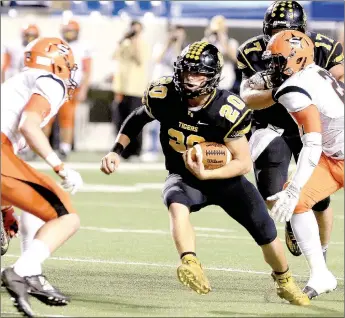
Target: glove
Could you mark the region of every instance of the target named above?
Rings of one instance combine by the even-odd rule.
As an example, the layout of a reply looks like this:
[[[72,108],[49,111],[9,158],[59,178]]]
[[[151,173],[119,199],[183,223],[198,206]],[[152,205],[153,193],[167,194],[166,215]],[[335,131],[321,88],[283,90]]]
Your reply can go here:
[[[291,218],[297,204],[299,200],[300,190],[297,186],[292,183],[290,183],[288,187],[284,190],[274,195],[267,198],[268,201],[276,201],[270,213],[272,218],[276,221],[283,222],[288,222]]]
[[[1,209],[4,228],[4,229],[7,235],[11,238],[12,238],[18,234],[19,226],[19,225],[18,221],[14,212],[14,208],[11,206],[9,207]]]
[[[254,89],[261,90],[265,90],[273,88],[273,84],[272,82],[271,75],[266,71],[261,71],[263,72],[258,72],[253,75],[249,80],[249,86]]]
[[[62,179],[61,185],[65,191],[71,192],[72,196],[73,195],[80,189],[83,184],[83,181],[80,174],[76,171],[72,169],[68,168],[67,168],[63,165],[61,165],[55,168],[54,169],[54,170]]]

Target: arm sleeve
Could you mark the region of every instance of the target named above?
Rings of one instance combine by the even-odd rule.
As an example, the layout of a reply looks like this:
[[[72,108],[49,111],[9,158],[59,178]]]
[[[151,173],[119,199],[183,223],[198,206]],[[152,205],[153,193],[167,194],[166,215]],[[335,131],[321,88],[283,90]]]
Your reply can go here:
[[[315,132],[304,134],[301,138],[303,145],[301,152],[300,152],[295,173],[292,179],[292,183],[299,189],[302,189],[305,184],[307,183],[319,161],[322,153],[322,134]]]
[[[47,99],[50,105],[52,110],[57,110],[60,106],[65,100],[67,91],[66,87],[63,81],[51,75],[43,75],[38,77],[32,92],[34,94],[38,94],[42,96]]]
[[[343,49],[342,45],[338,42],[337,41],[334,45],[333,49],[328,58],[326,64],[325,68],[328,70],[330,70],[333,66],[344,63],[344,58]]]
[[[154,120],[153,119],[149,114],[148,114],[144,105],[140,107],[139,107],[132,112],[126,119],[122,125],[120,129],[119,134],[123,134],[127,136],[130,140],[133,140],[141,131],[146,124]]]

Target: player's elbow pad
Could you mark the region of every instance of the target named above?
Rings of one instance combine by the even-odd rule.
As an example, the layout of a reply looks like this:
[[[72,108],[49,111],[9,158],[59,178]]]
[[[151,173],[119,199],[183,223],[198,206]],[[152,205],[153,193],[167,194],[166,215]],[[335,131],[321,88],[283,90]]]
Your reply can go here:
[[[322,136],[320,133],[312,132],[310,133],[304,134],[301,139],[303,144],[303,148],[301,152],[301,155],[303,151],[303,156],[308,156],[309,161],[311,165],[315,166],[318,164],[322,151]]]
[[[145,125],[153,120],[154,119],[150,117],[145,110],[145,106],[141,106],[134,110],[126,119],[122,125],[119,134],[123,134],[125,135],[131,140],[137,137],[137,136]]]

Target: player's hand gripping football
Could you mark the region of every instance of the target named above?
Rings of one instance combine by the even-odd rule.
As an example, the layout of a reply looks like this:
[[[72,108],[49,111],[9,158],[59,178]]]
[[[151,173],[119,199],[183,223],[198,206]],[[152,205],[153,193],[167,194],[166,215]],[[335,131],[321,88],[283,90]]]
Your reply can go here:
[[[200,180],[206,180],[207,176],[207,172],[202,161],[202,156],[198,153],[196,153],[196,159],[198,160],[194,161],[192,159],[192,148],[189,149],[183,153],[183,159],[185,163],[186,168],[195,176]]]
[[[108,175],[116,171],[117,170],[120,163],[120,157],[117,153],[111,152],[110,152],[105,156],[103,157],[101,161],[101,165],[100,170],[104,173]]]
[[[272,208],[270,213],[273,219],[280,222],[288,222],[292,216],[299,199],[300,190],[294,185],[291,182],[288,187],[284,190],[274,195],[267,198],[268,201],[276,201]]]
[[[65,191],[71,192],[72,196],[73,195],[80,189],[83,184],[83,181],[80,174],[76,171],[72,169],[68,168],[63,165],[62,165],[55,169],[54,169],[56,173],[60,176],[62,180],[61,185]]]

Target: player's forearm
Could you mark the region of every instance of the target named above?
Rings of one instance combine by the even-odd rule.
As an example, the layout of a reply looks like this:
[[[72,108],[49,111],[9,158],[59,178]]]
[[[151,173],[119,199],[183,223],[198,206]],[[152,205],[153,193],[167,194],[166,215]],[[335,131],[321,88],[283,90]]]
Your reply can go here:
[[[244,159],[235,159],[231,160],[228,164],[220,168],[212,170],[206,170],[206,179],[227,179],[232,178],[238,176],[244,175],[251,171],[252,167],[252,162],[250,158],[251,157]]]
[[[271,89],[263,90],[252,89],[249,85],[249,80],[245,80],[241,82],[240,96],[244,101],[248,107],[249,108],[254,110],[258,110],[270,107],[271,106],[275,103],[272,97],[272,91]]]
[[[20,132],[21,132],[30,148],[49,164],[53,169],[57,166],[61,165],[61,160],[57,156],[51,147],[48,140],[46,136],[43,132],[39,125],[27,122],[23,124],[19,127]]]
[[[124,148],[127,147],[131,140],[135,139],[141,131],[145,125],[154,120],[146,113],[144,105],[133,111],[126,119],[122,125],[120,129],[115,143],[115,147],[117,143],[120,143]]]

